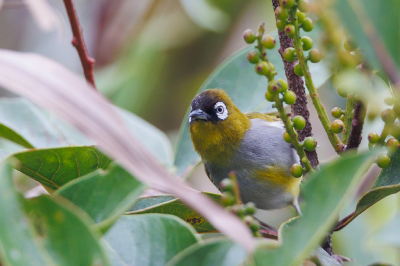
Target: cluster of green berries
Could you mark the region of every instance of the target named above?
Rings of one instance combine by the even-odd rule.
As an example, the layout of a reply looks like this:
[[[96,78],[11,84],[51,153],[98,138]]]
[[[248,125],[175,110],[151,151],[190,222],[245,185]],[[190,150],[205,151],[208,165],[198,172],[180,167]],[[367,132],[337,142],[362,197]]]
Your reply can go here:
[[[249,202],[244,205],[236,199],[238,198],[236,194],[238,190],[237,189],[237,183],[230,178],[226,178],[221,181],[220,186],[222,191],[221,202],[226,208],[228,210],[232,213],[238,216],[252,231],[254,236],[259,237],[261,236],[259,231],[260,227],[259,223],[253,216],[256,212],[256,207],[253,202]]]
[[[381,135],[375,132],[371,132],[368,136],[369,146],[371,149],[380,144],[384,144],[387,149],[387,153],[382,153],[377,156],[376,162],[379,167],[384,168],[388,166],[390,162],[390,155],[396,152],[400,147],[400,143],[398,139],[400,138],[400,123],[395,121],[400,115],[400,103],[393,98],[386,98],[385,103],[390,106],[393,105],[392,109],[389,108],[382,111],[381,114],[381,118],[385,124],[385,128],[388,128],[388,132],[384,130]],[[389,138],[385,143],[385,139],[389,133],[393,138]]]
[[[346,112],[342,110],[338,107],[334,107],[331,111],[332,116],[337,119],[331,123],[331,132],[337,134],[342,133],[345,127],[344,122]],[[348,88],[346,84],[342,84],[337,88],[337,92],[342,98],[347,98],[348,94]],[[354,114],[353,112],[352,115]]]
[[[298,24],[305,32],[309,32],[313,30],[314,25],[313,21],[309,18],[307,18],[305,12],[309,11],[308,10],[308,2],[303,0],[299,0],[297,4],[296,1],[281,0],[279,5],[275,10],[276,21],[276,25],[279,30],[285,31],[290,38],[294,38],[296,30],[295,26],[293,23],[293,21],[297,20]],[[322,53],[316,49],[312,49],[313,45],[313,41],[309,36],[304,36],[300,38],[303,50],[304,51],[309,51],[308,55],[305,59],[313,63],[318,63],[322,58]],[[283,56],[287,62],[294,62],[298,57],[296,50],[292,46],[284,50]],[[303,76],[300,63],[298,61],[294,67],[295,74],[299,76]],[[295,18],[291,19],[290,13],[291,11],[295,12]]]

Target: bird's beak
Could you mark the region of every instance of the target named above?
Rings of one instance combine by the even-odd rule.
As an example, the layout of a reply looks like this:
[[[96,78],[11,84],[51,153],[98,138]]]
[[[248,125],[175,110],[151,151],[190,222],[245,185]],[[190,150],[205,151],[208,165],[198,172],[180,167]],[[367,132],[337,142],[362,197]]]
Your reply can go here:
[[[201,109],[197,109],[193,111],[189,114],[189,122],[191,122],[197,120],[201,120],[208,121],[210,117],[210,115],[206,113],[202,110]]]

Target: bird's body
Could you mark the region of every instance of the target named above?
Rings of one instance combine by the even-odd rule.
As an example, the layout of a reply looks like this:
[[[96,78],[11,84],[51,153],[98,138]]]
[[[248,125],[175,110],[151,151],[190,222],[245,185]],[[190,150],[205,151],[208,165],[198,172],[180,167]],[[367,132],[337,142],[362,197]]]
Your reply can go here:
[[[207,174],[211,181],[219,188],[222,180],[228,177],[229,172],[234,171],[239,185],[241,198],[244,203],[251,201],[255,203],[258,208],[265,209],[275,209],[284,207],[288,205],[293,205],[298,209],[297,201],[301,179],[292,177],[289,169],[295,163],[299,162],[298,156],[292,146],[284,141],[282,136],[285,131],[283,124],[280,120],[264,114],[256,113],[243,114],[233,103],[223,90],[208,90],[196,96],[192,103],[192,109],[190,117],[190,132],[195,149],[200,155],[204,163]]]

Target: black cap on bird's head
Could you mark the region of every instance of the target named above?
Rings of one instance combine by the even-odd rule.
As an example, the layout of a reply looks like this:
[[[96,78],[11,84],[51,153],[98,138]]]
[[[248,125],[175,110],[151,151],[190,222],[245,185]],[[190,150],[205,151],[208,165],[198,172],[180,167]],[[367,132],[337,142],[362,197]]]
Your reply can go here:
[[[205,121],[216,122],[225,120],[229,115],[230,110],[232,105],[234,105],[228,95],[223,90],[217,89],[209,89],[198,94],[192,101],[191,104],[191,111],[189,115],[189,122],[192,123],[196,121]]]

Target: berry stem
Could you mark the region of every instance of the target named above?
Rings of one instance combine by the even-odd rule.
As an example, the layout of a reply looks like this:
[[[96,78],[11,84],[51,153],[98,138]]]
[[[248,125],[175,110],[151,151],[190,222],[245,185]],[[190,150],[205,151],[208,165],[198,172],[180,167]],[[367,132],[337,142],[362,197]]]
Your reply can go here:
[[[298,131],[298,137],[299,141],[303,141],[307,137],[312,137],[312,126],[310,122],[310,114],[307,105],[307,98],[304,83],[301,77],[297,76],[294,72],[293,68],[296,61],[292,62],[289,62],[284,59],[283,54],[286,48],[293,47],[293,40],[287,36],[287,35],[284,31],[278,30],[280,46],[279,52],[281,56],[284,66],[285,74],[289,85],[289,89],[296,94],[296,102],[291,106],[291,110],[292,116],[301,115],[306,121],[306,125],[304,129]],[[317,167],[319,164],[318,156],[316,150],[312,151],[305,151],[308,158],[313,168]],[[279,0],[272,0],[274,11],[279,5]]]
[[[282,101],[279,97],[279,94],[278,94],[274,96],[274,98],[276,107],[283,122],[287,132],[289,135],[292,141],[292,143],[298,154],[300,158],[300,160],[303,164],[306,172],[313,172],[314,170],[311,164],[306,155],[305,151],[299,141],[296,135],[291,121],[284,108]]]
[[[343,150],[345,145],[341,141],[338,136],[331,131],[330,126],[330,122],[326,110],[322,104],[318,93],[313,82],[306,60],[305,61],[299,30],[299,25],[297,20],[295,19],[296,15],[296,8],[292,8],[289,13],[290,19],[293,23],[295,27],[295,31],[293,35],[294,45],[299,63],[304,76],[306,86],[308,90],[315,108],[318,114],[320,120],[333,147],[338,154]]]
[[[354,105],[354,116],[351,123],[351,131],[349,135],[347,146],[346,145],[346,150],[355,148],[356,149],[358,148],[361,142],[361,135],[363,127],[365,117],[366,113],[366,109],[362,102],[357,100]]]
[[[354,108],[355,103],[355,99],[354,96],[349,94],[347,97],[346,111],[344,119],[344,128],[342,140],[343,143],[346,144],[348,143],[353,118],[352,117],[352,112]]]

